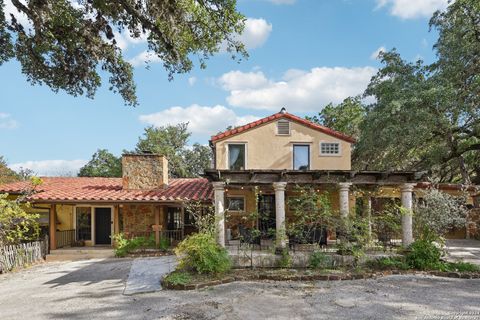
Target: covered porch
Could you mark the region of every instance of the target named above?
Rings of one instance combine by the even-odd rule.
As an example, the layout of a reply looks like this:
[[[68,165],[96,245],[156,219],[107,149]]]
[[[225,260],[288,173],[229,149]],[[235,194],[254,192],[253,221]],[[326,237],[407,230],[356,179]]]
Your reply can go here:
[[[175,245],[195,230],[191,216],[185,208],[183,202],[150,203],[70,203],[36,204],[36,210],[41,211],[49,217],[47,230],[49,238],[50,250],[87,247],[91,248],[114,247],[114,239],[113,235],[123,233],[129,239],[137,237],[154,238],[157,245],[160,243],[160,239],[167,239],[171,245]]]
[[[284,249],[296,242],[285,230],[292,218],[292,212],[288,205],[289,199],[296,196],[296,187],[308,186],[319,193],[328,193],[333,210],[343,219],[352,219],[359,214],[369,219],[377,212],[377,208],[387,201],[395,202],[405,209],[406,214],[402,214],[401,221],[401,230],[397,235],[390,235],[390,243],[406,246],[413,242],[412,217],[412,212],[414,189],[421,177],[412,172],[390,172],[318,171],[253,170],[244,171],[226,171],[210,170],[206,175],[212,182],[214,188],[218,243],[223,246],[235,246],[241,243],[249,233],[249,227],[246,223],[249,213],[256,211],[266,213],[269,218],[265,221],[256,220],[249,226],[260,230],[260,237],[250,237],[249,241],[260,248],[265,247],[274,247],[278,249]],[[311,243],[324,246],[337,242],[337,231],[326,228],[320,228],[312,233]],[[372,189],[379,190],[373,196]],[[270,233],[261,231],[270,228]]]

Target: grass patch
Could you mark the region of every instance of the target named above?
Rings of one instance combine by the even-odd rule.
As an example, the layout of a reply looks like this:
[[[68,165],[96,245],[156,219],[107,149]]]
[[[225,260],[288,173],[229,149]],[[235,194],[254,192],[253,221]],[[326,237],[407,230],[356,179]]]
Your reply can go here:
[[[175,271],[165,276],[164,281],[170,284],[175,285],[184,285],[189,284],[192,280],[192,276],[190,273],[186,272]]]

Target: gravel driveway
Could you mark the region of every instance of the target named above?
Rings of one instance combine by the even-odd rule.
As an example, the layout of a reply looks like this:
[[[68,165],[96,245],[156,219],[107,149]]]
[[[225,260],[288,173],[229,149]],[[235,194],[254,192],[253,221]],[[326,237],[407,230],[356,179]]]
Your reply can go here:
[[[362,280],[335,282],[236,282],[198,291],[175,292],[165,291],[128,296],[122,294],[132,261],[128,259],[93,260],[65,263],[50,263],[37,266],[14,274],[0,275],[0,319],[7,319],[176,319],[383,319],[433,319],[439,315],[462,319],[480,319],[480,280],[451,279],[422,276],[391,276],[375,280]]]

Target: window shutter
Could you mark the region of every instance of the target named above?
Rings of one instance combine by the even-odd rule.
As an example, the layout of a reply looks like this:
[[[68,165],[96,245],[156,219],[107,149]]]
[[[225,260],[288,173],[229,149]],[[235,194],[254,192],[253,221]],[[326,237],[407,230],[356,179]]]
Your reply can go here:
[[[280,135],[289,135],[290,133],[290,122],[288,121],[278,121],[277,124],[277,134]]]

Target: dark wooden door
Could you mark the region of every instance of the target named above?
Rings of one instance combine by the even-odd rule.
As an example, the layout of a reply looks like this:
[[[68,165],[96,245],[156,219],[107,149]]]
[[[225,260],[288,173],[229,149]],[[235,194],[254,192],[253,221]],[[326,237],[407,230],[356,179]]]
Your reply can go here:
[[[95,244],[99,245],[104,244],[111,244],[111,208],[95,208]]]

